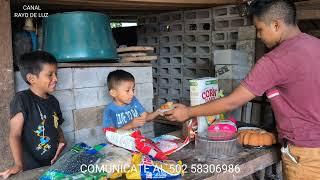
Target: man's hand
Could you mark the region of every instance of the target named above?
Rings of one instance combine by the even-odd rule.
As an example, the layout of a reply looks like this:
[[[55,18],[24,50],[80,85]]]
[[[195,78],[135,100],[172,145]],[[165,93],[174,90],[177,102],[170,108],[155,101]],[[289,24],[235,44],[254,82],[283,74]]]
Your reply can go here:
[[[173,105],[174,109],[166,112],[164,113],[166,118],[167,119],[171,121],[178,121],[183,122],[189,119],[190,119],[190,111],[188,107],[182,104],[175,104]]]
[[[51,161],[51,165],[52,165],[56,162],[64,148],[65,148],[66,144],[67,143],[59,143],[56,153],[54,157]]]
[[[144,117],[136,117],[138,118],[134,118],[131,122],[133,127],[131,128],[135,128],[143,126],[146,122],[146,118]]]
[[[16,165],[0,173],[0,177],[4,178],[5,179],[6,179],[10,176],[18,173],[22,171],[23,170],[22,166],[18,166]]]

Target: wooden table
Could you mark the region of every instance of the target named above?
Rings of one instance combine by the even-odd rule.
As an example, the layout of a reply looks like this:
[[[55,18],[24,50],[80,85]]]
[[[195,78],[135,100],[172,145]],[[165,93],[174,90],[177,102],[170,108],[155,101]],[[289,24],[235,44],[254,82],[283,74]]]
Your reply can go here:
[[[181,150],[170,156],[170,159],[177,160],[181,160],[186,171],[185,176],[184,174],[183,179],[198,179],[227,180],[240,179],[248,176],[260,170],[262,170],[280,161],[280,156],[279,147],[275,146],[269,148],[255,149],[251,149],[245,148],[234,157],[226,159],[208,159],[204,161],[200,161],[195,153],[194,146],[194,141],[187,146]],[[10,179],[24,179],[22,180],[31,179],[36,179],[43,173],[48,169],[48,167],[44,167],[36,169],[27,171],[14,176]],[[182,134],[179,132],[168,133],[179,137]],[[228,171],[224,173],[223,166],[225,170],[225,165],[229,166]]]

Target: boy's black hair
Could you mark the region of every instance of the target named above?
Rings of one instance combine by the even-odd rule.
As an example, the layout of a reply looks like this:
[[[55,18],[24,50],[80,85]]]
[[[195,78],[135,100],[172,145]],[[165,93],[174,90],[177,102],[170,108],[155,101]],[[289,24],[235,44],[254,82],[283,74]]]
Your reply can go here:
[[[291,25],[295,25],[297,24],[296,15],[296,8],[294,2],[291,0],[253,0],[250,5],[249,8],[249,14],[250,14],[257,17],[265,22],[270,23],[272,19],[273,20],[278,19],[283,19],[286,24]]]
[[[107,78],[107,82],[108,88],[109,90],[114,89],[123,81],[130,81],[134,82],[135,81],[134,76],[130,73],[126,71],[122,70],[116,70],[111,72],[110,72]]]
[[[32,51],[34,52],[27,53],[22,55],[20,60],[19,63],[19,67],[21,75],[25,82],[29,84],[30,86],[30,84],[28,81],[26,76],[30,73],[31,74],[36,75],[38,76],[42,69],[44,64],[50,64],[57,65],[57,61],[55,57],[51,54],[47,52],[43,51]]]

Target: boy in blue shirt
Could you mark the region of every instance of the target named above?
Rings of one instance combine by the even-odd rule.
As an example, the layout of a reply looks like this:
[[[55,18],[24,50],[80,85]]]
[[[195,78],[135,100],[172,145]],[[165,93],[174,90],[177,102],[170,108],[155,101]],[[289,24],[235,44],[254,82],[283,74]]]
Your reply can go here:
[[[147,122],[152,120],[156,118],[157,116],[162,115],[159,111],[157,111],[150,113],[146,112],[145,110],[138,100],[134,95],[135,87],[135,81],[134,76],[130,73],[123,70],[117,70],[110,72],[107,78],[107,83],[109,91],[110,96],[113,98],[113,102],[109,103],[106,107],[103,114],[103,128],[108,128],[113,127],[113,128],[126,130],[133,129],[143,126]]]

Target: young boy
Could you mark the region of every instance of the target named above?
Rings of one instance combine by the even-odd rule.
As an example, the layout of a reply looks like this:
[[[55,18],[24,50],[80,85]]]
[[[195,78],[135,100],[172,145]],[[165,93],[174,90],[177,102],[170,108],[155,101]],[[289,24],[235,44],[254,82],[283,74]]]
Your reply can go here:
[[[49,94],[55,91],[57,83],[57,62],[54,56],[46,52],[40,51],[36,51],[22,55],[20,63],[20,72],[24,80],[29,86],[30,89],[16,93],[10,105],[10,128],[9,141],[14,161],[14,166],[0,173],[0,177],[7,178],[11,175],[22,171],[50,165],[55,162],[66,145],[62,131],[60,127],[63,121],[62,114],[60,109],[58,100],[53,96]]]
[[[109,91],[110,96],[113,98],[113,102],[109,103],[106,107],[103,114],[103,128],[107,128],[111,127],[119,129],[127,130],[137,128],[142,126],[148,121],[150,121],[162,114],[158,111],[156,111],[151,113],[145,112],[145,110],[138,100],[134,95],[135,87],[135,80],[132,74],[128,72],[121,70],[115,70],[108,75],[107,79],[107,83]]]

